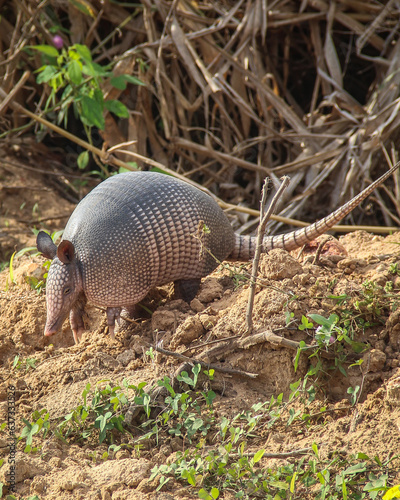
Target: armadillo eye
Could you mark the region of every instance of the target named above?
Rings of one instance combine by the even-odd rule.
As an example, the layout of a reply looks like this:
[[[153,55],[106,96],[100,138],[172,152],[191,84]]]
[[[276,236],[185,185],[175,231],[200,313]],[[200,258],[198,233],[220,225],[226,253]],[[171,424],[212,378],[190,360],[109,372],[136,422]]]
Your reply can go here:
[[[71,291],[71,289],[69,288],[65,288],[63,293],[65,294],[63,295],[68,295]]]

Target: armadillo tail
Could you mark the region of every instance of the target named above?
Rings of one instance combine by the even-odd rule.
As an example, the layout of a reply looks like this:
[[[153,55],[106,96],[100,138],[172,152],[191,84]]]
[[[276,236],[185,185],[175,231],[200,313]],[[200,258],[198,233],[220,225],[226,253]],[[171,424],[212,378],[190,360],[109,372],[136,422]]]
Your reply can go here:
[[[372,192],[380,185],[394,172],[400,167],[400,162],[398,162],[388,171],[344,205],[326,217],[309,226],[288,233],[265,237],[263,241],[263,253],[274,248],[282,248],[289,251],[300,247],[329,230],[333,226],[339,222],[357,206]],[[255,237],[236,235],[235,247],[232,253],[229,257],[229,260],[251,260],[254,256],[256,245],[256,241]]]
[[[252,260],[255,254],[256,246],[256,237],[252,236],[243,236],[235,233],[235,245],[233,250],[226,260],[233,261],[243,261],[243,262]],[[264,248],[262,252],[265,252]]]

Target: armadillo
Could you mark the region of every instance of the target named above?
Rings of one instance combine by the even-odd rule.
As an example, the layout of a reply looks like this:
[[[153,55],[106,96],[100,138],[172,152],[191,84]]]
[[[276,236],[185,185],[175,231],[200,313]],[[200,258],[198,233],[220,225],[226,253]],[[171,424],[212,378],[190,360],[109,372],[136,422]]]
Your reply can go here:
[[[130,311],[153,287],[174,282],[176,292],[187,301],[192,300],[198,291],[201,278],[211,273],[223,259],[247,261],[253,258],[256,245],[255,237],[238,235],[234,232],[226,215],[211,196],[184,181],[157,172],[130,172],[112,176],[100,184],[82,199],[73,212],[66,226],[61,243],[57,247],[46,232],[40,231],[37,237],[37,248],[45,257],[53,259],[48,273],[46,289],[47,317],[44,334],[49,337],[58,331],[69,313],[75,343],[79,342],[84,330],[83,315],[86,301],[106,308],[108,326],[113,339],[115,322],[119,320],[122,308]],[[263,252],[276,248],[293,250],[316,238],[341,220],[399,167],[400,162],[340,208],[321,220],[307,227],[284,234],[263,237]]]

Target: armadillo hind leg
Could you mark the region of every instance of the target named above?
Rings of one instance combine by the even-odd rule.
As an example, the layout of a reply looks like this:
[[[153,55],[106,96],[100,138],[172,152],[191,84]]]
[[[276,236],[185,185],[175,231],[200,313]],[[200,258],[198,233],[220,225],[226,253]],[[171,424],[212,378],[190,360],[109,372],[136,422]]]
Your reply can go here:
[[[69,321],[70,319],[70,325],[73,332],[73,336],[74,338],[75,344],[78,344],[81,339],[82,335],[85,330],[85,326],[83,318],[85,311],[86,298],[84,294],[80,294],[79,298],[73,306],[70,312]]]
[[[115,322],[119,323],[121,311],[121,307],[108,307],[106,310],[107,319],[107,323],[109,328],[109,332],[112,339],[115,340]]]
[[[195,297],[198,291],[200,286],[201,280],[199,277],[194,279],[189,279],[185,280],[185,279],[176,280],[174,283],[174,288],[176,297],[182,299],[188,303],[190,303]]]

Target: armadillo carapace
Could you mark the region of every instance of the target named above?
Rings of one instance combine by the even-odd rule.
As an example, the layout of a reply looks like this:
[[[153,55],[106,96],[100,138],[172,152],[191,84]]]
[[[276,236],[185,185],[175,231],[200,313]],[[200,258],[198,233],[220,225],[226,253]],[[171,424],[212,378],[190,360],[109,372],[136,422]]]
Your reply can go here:
[[[92,190],[76,207],[66,226],[61,243],[57,247],[46,232],[40,231],[37,238],[37,249],[53,261],[49,270],[46,287],[47,317],[44,335],[52,335],[58,331],[68,314],[76,343],[84,332],[83,314],[86,301],[106,308],[111,336],[122,308],[130,309],[144,297],[151,288],[173,281],[178,294],[188,302],[195,296],[202,278],[214,270],[220,260],[251,260],[255,251],[255,238],[235,234],[225,214],[210,196],[189,184],[171,176],[152,172],[130,172],[111,177]],[[289,233],[264,238],[264,251],[274,248],[294,249],[324,233],[343,218],[397,169],[400,164],[396,164],[393,168],[342,207],[315,224]]]

